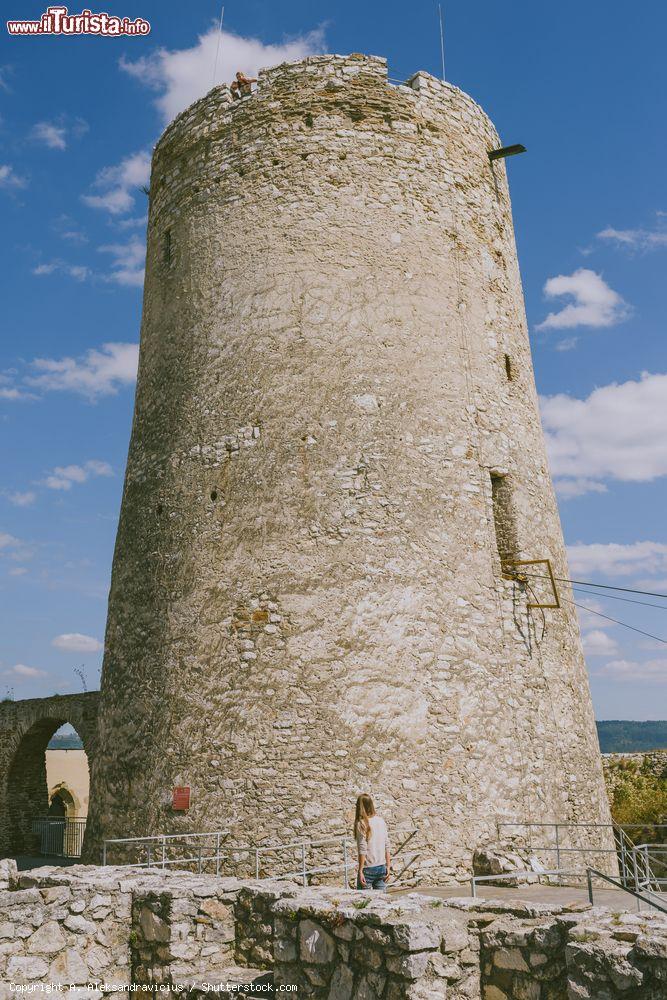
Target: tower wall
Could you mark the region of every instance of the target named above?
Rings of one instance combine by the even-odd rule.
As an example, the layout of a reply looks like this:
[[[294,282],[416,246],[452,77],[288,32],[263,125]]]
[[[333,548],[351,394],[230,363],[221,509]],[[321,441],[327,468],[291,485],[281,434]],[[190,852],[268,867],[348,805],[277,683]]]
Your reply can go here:
[[[113,571],[101,696],[100,753],[92,771],[90,838],[226,828],[240,842],[267,843],[341,831],[357,792],[370,790],[393,825],[418,825],[439,872],[469,865],[472,848],[492,837],[496,818],[608,822],[609,816],[577,623],[567,588],[561,610],[529,611],[530,593],[501,574],[501,557],[550,558],[557,576],[569,575],[540,427],[504,164],[490,165],[486,152],[501,143],[489,119],[467,95],[422,73],[400,88],[388,85],[383,59],[326,56],[262,72],[257,93],[233,105],[227,90],[217,87],[176,119],[155,148],[151,184],[146,281],[136,408]],[[171,789],[190,785],[193,804],[187,817],[171,812]]]

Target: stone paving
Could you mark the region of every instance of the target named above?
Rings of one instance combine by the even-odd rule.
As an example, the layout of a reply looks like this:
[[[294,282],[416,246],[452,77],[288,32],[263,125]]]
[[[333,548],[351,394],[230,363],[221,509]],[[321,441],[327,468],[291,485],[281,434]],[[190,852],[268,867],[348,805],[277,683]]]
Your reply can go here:
[[[477,898],[482,900],[491,899],[511,903],[515,901],[536,902],[557,906],[569,906],[575,904],[589,904],[588,892],[585,887],[567,886],[551,886],[534,884],[517,887],[477,886]],[[594,905],[615,910],[638,911],[637,900],[621,890],[594,887]],[[399,890],[391,894],[399,896],[414,892],[430,897],[446,900],[470,895],[469,889],[464,886],[430,887],[419,886],[412,889]],[[638,909],[643,912],[654,909],[641,902]],[[664,905],[667,910],[667,894],[664,895]]]

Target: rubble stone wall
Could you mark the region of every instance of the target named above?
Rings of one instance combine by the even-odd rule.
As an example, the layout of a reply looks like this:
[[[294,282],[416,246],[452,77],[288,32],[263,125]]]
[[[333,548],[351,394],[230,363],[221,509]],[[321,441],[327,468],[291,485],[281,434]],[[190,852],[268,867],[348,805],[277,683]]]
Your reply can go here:
[[[264,845],[339,832],[359,791],[373,793],[391,826],[417,824],[442,879],[469,870],[473,849],[495,838],[494,817],[604,823],[610,821],[574,606],[542,611],[531,606],[554,599],[537,566],[526,586],[503,578],[500,557],[550,559],[557,578],[568,577],[566,555],[541,432],[504,163],[487,157],[502,142],[485,113],[469,96],[423,72],[392,87],[384,59],[356,55],[314,57],[261,72],[257,92],[235,103],[220,86],[179,115],[161,137],[153,155],[140,360],[134,420],[114,562],[101,693],[99,766],[93,773],[89,825],[96,845],[101,838],[212,829],[229,830],[232,840]],[[174,785],[193,790],[188,817],[171,810]]]
[[[394,898],[383,894],[300,888],[288,884],[170,873],[79,866],[69,869],[44,868],[18,875],[7,862],[0,870],[0,1000],[16,995],[16,985],[59,983],[97,986],[85,995],[92,1000],[130,983],[155,987],[215,983],[229,966],[273,971],[275,985],[298,987],[296,995],[321,1000],[567,1000],[657,1000],[663,998],[667,972],[667,920],[659,914],[619,912],[577,904],[569,907],[461,898],[446,901],[414,894]]]
[[[639,751],[602,754],[602,764],[609,795],[612,797],[618,781],[623,779],[624,768],[630,768],[637,772],[650,774],[667,781],[667,750],[644,751]]]

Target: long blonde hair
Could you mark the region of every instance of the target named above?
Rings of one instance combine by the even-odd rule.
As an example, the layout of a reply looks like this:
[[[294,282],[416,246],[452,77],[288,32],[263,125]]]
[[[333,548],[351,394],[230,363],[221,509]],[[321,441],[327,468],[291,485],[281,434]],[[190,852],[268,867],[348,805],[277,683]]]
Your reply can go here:
[[[370,826],[369,819],[377,813],[371,796],[365,793],[358,796],[356,803],[354,826],[353,830],[355,838],[360,830],[367,841],[370,836]]]

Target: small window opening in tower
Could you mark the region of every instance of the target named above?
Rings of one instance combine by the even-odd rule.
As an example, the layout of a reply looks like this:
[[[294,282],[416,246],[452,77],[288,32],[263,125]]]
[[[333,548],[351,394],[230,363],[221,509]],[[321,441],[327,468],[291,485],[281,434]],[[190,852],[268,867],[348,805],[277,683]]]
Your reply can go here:
[[[164,234],[163,239],[163,263],[168,266],[172,263],[172,249],[171,230],[167,229]]]
[[[508,354],[504,355],[505,368],[506,374],[508,381],[512,381],[514,377],[514,373],[513,369],[511,356]]]
[[[516,522],[511,481],[507,476],[491,473],[491,478],[493,513],[497,547],[501,563],[509,562],[515,557],[518,549],[516,529]]]

